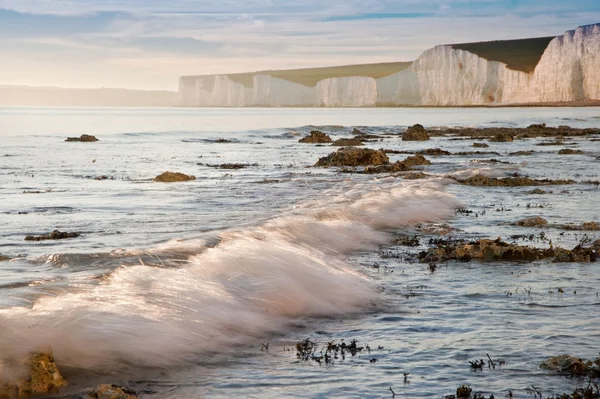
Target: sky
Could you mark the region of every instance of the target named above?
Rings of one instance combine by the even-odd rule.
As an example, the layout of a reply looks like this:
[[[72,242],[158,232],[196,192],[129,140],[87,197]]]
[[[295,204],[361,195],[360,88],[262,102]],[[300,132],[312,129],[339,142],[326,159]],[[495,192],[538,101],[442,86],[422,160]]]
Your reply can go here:
[[[74,87],[116,87],[138,89],[177,90],[179,76],[398,61],[412,61],[429,48],[441,44],[559,35],[578,26],[600,22],[600,0],[246,0],[0,0],[0,85],[20,85]]]

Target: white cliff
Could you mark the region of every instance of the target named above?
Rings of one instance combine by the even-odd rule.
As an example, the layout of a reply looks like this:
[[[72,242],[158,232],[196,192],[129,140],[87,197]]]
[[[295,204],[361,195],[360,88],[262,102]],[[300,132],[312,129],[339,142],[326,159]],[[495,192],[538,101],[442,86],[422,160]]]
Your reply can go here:
[[[319,81],[314,88],[286,80],[272,77],[265,73],[254,76],[252,87],[247,87],[230,79],[227,75],[219,75],[200,77],[183,77],[180,81],[181,105],[186,106],[267,106],[271,107],[286,106],[346,107],[409,105],[449,106],[454,105],[490,105],[591,100],[600,100],[600,23],[577,28],[551,40],[532,72],[528,72],[512,69],[502,62],[483,58],[472,52],[445,45],[437,46],[425,52],[408,68],[381,78],[352,76],[329,78]]]
[[[323,80],[318,83],[316,88],[317,96],[317,106],[334,107],[352,107],[375,106],[377,101],[377,83],[375,79],[371,77],[343,77],[339,78],[332,78]]]

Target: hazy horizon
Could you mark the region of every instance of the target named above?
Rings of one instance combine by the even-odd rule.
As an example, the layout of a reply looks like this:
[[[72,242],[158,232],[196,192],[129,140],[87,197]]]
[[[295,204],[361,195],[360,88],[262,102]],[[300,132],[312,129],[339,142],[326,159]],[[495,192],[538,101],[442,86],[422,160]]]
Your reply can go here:
[[[0,8],[0,37],[3,60],[0,64],[0,85],[78,88],[116,88],[177,91],[178,76],[246,72],[259,70],[288,69],[414,60],[425,50],[439,44],[559,35],[580,25],[600,22],[600,3],[590,0],[576,0],[566,3],[560,1],[508,0],[493,1],[439,0],[391,2],[386,0],[353,0],[334,5],[312,0],[293,1],[274,0],[265,5],[249,0],[232,0],[222,4],[202,1],[178,0],[170,2],[127,0],[93,1],[5,0]]]

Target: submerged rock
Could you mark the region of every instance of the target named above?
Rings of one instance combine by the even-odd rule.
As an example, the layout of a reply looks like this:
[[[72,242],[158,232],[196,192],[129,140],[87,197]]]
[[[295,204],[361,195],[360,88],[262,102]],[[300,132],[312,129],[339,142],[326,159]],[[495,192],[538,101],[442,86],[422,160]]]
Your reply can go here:
[[[537,194],[541,195],[545,194],[549,194],[549,192],[538,188],[530,191],[526,193],[528,194]]]
[[[407,173],[402,176],[405,179],[409,180],[413,180],[422,179],[430,177],[430,175],[422,172],[409,172],[411,173]]]
[[[126,388],[117,386],[117,385],[104,384],[97,387],[81,398],[84,399],[137,399],[138,397],[136,392]]]
[[[403,133],[402,138],[403,141],[423,141],[430,140],[430,137],[427,131],[423,126],[419,124],[415,124],[407,129],[406,132]]]
[[[172,172],[168,171],[156,176],[153,180],[156,182],[179,182],[195,180],[197,178],[196,177],[192,175],[188,175],[178,172]]]
[[[29,235],[25,237],[25,241],[34,241],[53,240],[57,240],[71,238],[79,237],[81,234],[74,232],[62,232],[58,230],[54,230],[54,231],[48,234],[39,236],[35,236]]]
[[[362,146],[364,145],[363,141],[360,138],[357,137],[353,138],[345,138],[339,139],[333,142],[331,146],[343,146],[341,147],[348,146]]]
[[[440,156],[451,155],[450,151],[443,150],[439,148],[429,148],[431,149],[427,149],[420,151],[418,151],[417,154],[433,156]]]
[[[504,186],[508,187],[523,186],[558,185],[574,184],[576,182],[572,180],[561,180],[539,179],[533,179],[526,177],[519,177],[491,178],[483,175],[478,175],[465,179],[461,179],[453,178],[461,184],[473,186]]]
[[[96,136],[83,134],[79,137],[70,137],[65,140],[67,142],[93,142],[100,141],[95,137]]]
[[[300,143],[330,143],[333,141],[330,136],[320,131],[314,130],[309,133],[309,135],[299,140]]]
[[[369,174],[388,173],[395,173],[408,171],[412,170],[410,166],[401,161],[397,161],[392,164],[386,164],[374,166],[370,166],[366,167],[363,173]]]
[[[359,166],[382,165],[389,163],[389,159],[383,150],[375,150],[364,148],[343,147],[335,152],[331,153],[325,157],[320,158],[315,165],[316,167],[339,166]]]
[[[509,155],[514,156],[529,156],[533,155],[534,151],[533,150],[529,150],[527,151],[518,151],[509,153]]]
[[[57,393],[63,387],[67,384],[60,373],[55,363],[51,352],[37,352],[32,354],[22,362],[23,370],[23,375],[14,382],[0,382],[0,398],[5,398],[9,399],[18,398],[24,398],[32,396],[38,396]]]
[[[562,149],[558,151],[559,156],[560,155],[568,155],[577,154],[581,154],[585,153],[581,150],[567,149]]]
[[[547,220],[539,216],[533,216],[535,217],[530,217],[519,220],[513,224],[515,225],[523,227],[525,227],[544,226],[548,224]]]
[[[502,132],[495,135],[488,140],[491,142],[513,142],[514,138],[511,134],[504,132]]]
[[[572,224],[552,225],[552,227],[556,227],[561,229],[575,231],[599,231],[600,229],[600,223],[592,221],[593,222],[585,222],[578,225]]]

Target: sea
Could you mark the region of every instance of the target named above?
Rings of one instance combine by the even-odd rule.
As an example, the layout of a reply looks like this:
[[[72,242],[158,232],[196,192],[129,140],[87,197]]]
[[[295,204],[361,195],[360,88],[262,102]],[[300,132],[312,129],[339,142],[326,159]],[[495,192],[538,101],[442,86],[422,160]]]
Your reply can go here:
[[[427,157],[433,165],[421,167],[431,177],[412,181],[398,176],[346,173],[338,168],[314,168],[315,162],[338,148],[297,142],[312,130],[322,130],[334,139],[352,136],[353,129],[387,137],[366,143],[367,148],[406,151],[439,148],[453,152],[472,151],[473,140],[439,136],[425,142],[403,142],[399,133],[417,122],[430,129],[445,127],[523,127],[538,123],[600,129],[600,108],[396,108],[384,109],[54,108],[0,107],[0,254],[10,259],[0,262],[0,377],[9,378],[14,375],[13,360],[39,349],[51,350],[68,386],[52,397],[71,397],[99,384],[118,384],[150,398],[443,398],[464,384],[486,396],[527,398],[558,395],[588,384],[538,367],[547,358],[565,353],[592,360],[600,349],[600,263],[449,262],[432,268],[415,260],[415,254],[428,248],[431,237],[497,238],[545,248],[551,245],[568,248],[599,236],[598,232],[567,231],[553,227],[516,227],[511,223],[523,217],[542,216],[552,224],[600,222],[599,178],[600,136],[568,138],[557,146],[538,146],[542,138],[488,144],[491,154]],[[500,177],[517,173],[535,178],[574,179],[574,185],[543,187],[548,194],[531,193],[532,187],[467,187],[445,177],[481,174]],[[328,344],[352,344],[363,349],[325,362],[321,357]],[[26,242],[25,236],[47,234],[55,230],[80,233],[78,238]],[[158,183],[152,179],[167,170],[196,176],[195,181]],[[296,344],[307,339],[316,346],[308,361],[297,356]],[[417,247],[398,246],[398,237],[417,236]],[[65,142],[83,134],[96,135],[98,142]],[[556,155],[561,148],[581,149],[582,154]],[[485,367],[473,371],[470,361],[485,360]],[[405,158],[407,154],[389,154],[391,162]],[[534,155],[516,156],[509,153],[530,150]],[[222,164],[239,164],[237,169],[225,169]]]

